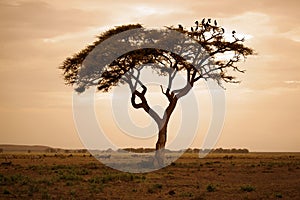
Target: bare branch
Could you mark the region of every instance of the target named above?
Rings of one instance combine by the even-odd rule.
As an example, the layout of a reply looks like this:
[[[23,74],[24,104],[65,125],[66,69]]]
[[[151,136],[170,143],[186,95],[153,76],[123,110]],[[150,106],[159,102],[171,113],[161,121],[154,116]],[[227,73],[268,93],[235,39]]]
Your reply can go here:
[[[150,107],[148,104],[147,100],[146,100],[145,96],[147,89],[144,85],[142,86],[143,90],[144,91],[140,92],[136,90],[132,93],[131,99],[131,103],[134,108],[137,109],[143,108],[147,114],[148,113],[157,123],[161,123],[161,119],[157,113],[152,109]],[[141,103],[136,103],[136,95],[141,101]]]

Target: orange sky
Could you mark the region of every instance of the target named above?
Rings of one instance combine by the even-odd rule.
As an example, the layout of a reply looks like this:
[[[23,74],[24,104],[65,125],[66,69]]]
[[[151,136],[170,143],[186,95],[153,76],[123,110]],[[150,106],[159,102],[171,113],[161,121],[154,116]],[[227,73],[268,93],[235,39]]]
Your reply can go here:
[[[279,1],[240,1],[236,0],[220,1],[205,0],[201,1],[192,0],[158,1],[99,1],[69,0],[29,1],[1,0],[0,5],[0,76],[1,80],[0,115],[1,122],[0,143],[19,144],[40,144],[58,147],[81,148],[82,145],[75,128],[72,111],[72,88],[65,86],[58,67],[64,59],[81,49],[94,40],[96,34],[118,25],[133,23],[141,23],[148,27],[162,27],[166,25],[176,25],[180,23],[187,27],[191,26],[196,19],[200,20],[204,17],[210,17],[216,19],[227,31],[235,30],[239,33],[247,34],[247,45],[255,49],[258,55],[249,58],[246,63],[240,63],[247,72],[239,76],[243,83],[236,85],[226,85],[226,117],[224,127],[220,138],[216,147],[233,148],[248,148],[253,151],[300,151],[300,119],[299,115],[300,107],[300,67],[297,58],[300,48],[300,17],[299,8],[300,4],[299,0]],[[193,147],[199,147],[202,141],[200,129],[199,135],[193,143]],[[98,104],[109,111],[107,98]],[[154,142],[145,145],[154,146]]]

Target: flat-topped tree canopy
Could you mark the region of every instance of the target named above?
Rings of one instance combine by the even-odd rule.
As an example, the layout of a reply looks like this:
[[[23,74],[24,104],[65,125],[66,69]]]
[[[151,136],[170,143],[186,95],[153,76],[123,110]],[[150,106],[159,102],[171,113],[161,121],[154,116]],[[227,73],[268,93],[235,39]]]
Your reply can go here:
[[[132,24],[120,26],[109,30],[98,36],[95,42],[71,57],[67,58],[60,67],[63,71],[64,80],[66,84],[71,85],[77,84],[76,91],[80,93],[85,91],[85,89],[91,86],[97,86],[98,90],[106,92],[112,87],[124,82],[124,75],[132,69],[145,64],[152,63],[158,64],[153,69],[161,75],[168,75],[168,68],[178,71],[187,70],[187,74],[192,86],[198,79],[212,79],[216,81],[221,85],[222,81],[227,82],[237,82],[233,76],[228,73],[232,70],[240,72],[244,72],[237,67],[236,63],[246,58],[246,56],[253,54],[253,50],[243,45],[244,39],[236,37],[235,31],[233,31],[231,41],[228,41],[225,36],[224,29],[215,24],[205,23],[198,23],[196,27],[189,31],[180,26],[179,28],[171,27],[166,27],[166,30],[156,31],[147,30],[140,24]],[[106,66],[99,66],[102,64],[97,62],[97,58],[93,58],[95,63],[89,63],[90,66],[84,66],[84,61],[92,51],[96,49],[97,45],[118,34],[135,29],[142,29],[145,33],[138,35],[126,35],[122,45],[126,45],[130,46],[133,42],[159,46],[160,45],[169,42],[170,38],[163,38],[174,36],[166,34],[169,31],[175,31],[181,34],[185,35],[185,41],[180,41],[182,38],[177,39],[176,36],[170,40],[176,43],[173,48],[181,48],[180,50],[172,51],[156,48],[146,48],[136,49],[117,57],[109,63],[105,63]],[[196,52],[200,52],[195,45],[191,47],[191,43],[185,44],[189,39],[198,44],[202,49],[198,56]],[[97,56],[105,55],[109,53],[101,51]],[[113,46],[111,43],[106,45]]]

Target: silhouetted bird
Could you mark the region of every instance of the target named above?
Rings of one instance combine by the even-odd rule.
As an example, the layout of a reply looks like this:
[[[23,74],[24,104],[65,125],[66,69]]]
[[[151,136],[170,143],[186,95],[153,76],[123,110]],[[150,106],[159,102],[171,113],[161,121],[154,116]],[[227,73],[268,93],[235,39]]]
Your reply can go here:
[[[208,22],[209,23],[211,23],[211,19],[209,17]]]
[[[192,26],[191,28],[191,32],[194,32],[194,30]]]
[[[195,21],[196,26],[195,31],[197,31],[199,26],[199,22],[197,21]]]
[[[205,19],[204,17],[201,23],[203,26],[205,22]]]
[[[204,26],[207,27],[209,26],[209,23],[208,20]]]
[[[178,26],[180,30],[183,30],[183,27],[180,23]]]
[[[217,26],[217,22],[218,21],[214,20],[214,25]]]
[[[232,32],[233,36],[236,32],[234,29]]]
[[[223,34],[225,32],[224,28],[221,28]]]

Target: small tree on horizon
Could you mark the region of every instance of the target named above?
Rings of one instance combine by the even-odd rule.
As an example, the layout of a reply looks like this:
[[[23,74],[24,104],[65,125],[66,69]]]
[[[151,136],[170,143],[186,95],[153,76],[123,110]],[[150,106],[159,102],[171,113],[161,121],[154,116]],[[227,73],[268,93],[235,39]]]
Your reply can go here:
[[[158,127],[158,138],[156,144],[156,153],[154,161],[154,165],[159,166],[164,166],[164,151],[167,139],[167,133],[168,123],[179,99],[189,93],[197,81],[212,79],[222,86],[222,82],[233,83],[239,82],[229,73],[233,71],[244,72],[238,68],[237,63],[243,60],[248,56],[254,54],[253,49],[246,47],[243,43],[245,38],[238,38],[235,31],[230,32],[231,38],[229,42],[225,34],[224,28],[218,26],[216,20],[212,24],[211,19],[205,20],[204,18],[200,24],[197,20],[194,26],[187,30],[180,25],[178,27],[167,27],[167,30],[179,32],[196,42],[204,49],[207,55],[199,61],[193,62],[173,52],[154,48],[144,48],[128,52],[117,58],[105,68],[101,74],[96,70],[91,73],[87,76],[78,81],[80,70],[83,70],[83,62],[88,55],[98,44],[115,35],[125,31],[144,27],[139,24],[133,24],[120,26],[102,33],[95,42],[71,57],[67,58],[60,67],[63,71],[64,80],[67,85],[76,85],[76,90],[79,94],[83,92],[89,87],[96,85],[99,91],[106,92],[116,85],[127,83],[131,90],[131,104],[136,109],[143,109],[156,123]],[[145,95],[147,91],[147,87],[140,81],[139,76],[142,68],[138,67],[150,63],[154,63],[158,65],[152,69],[160,75],[169,77],[168,85],[165,90],[161,85],[161,93],[166,96],[169,103],[165,109],[162,117],[159,116],[148,103]],[[186,84],[180,89],[172,89],[172,85],[174,78],[178,72],[186,73]],[[145,38],[139,40],[152,42],[159,39]],[[199,55],[194,54],[189,56],[195,61]],[[142,91],[138,91],[138,86],[142,88]],[[187,52],[187,49],[181,48]]]

